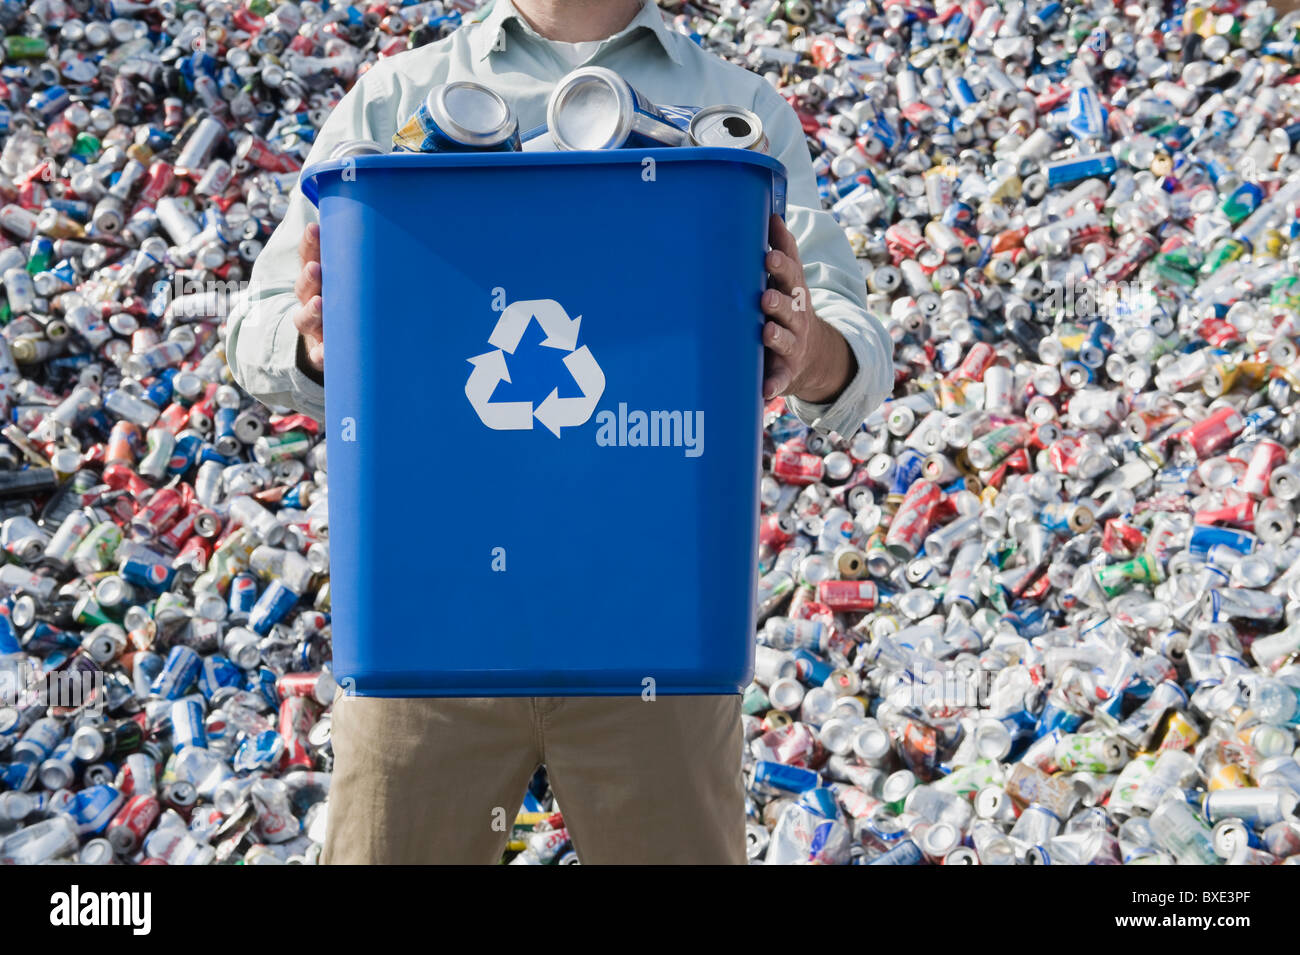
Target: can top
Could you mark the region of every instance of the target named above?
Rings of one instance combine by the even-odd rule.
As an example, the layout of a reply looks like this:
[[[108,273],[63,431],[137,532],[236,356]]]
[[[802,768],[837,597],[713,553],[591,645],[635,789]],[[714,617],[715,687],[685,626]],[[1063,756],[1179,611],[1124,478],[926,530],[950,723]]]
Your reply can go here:
[[[498,93],[477,83],[452,82],[437,86],[428,93],[425,104],[431,118],[446,135],[463,144],[484,147],[499,145],[515,132],[517,124],[508,105]]]
[[[549,100],[547,112],[547,126],[556,145],[566,150],[607,149],[626,138],[634,120],[635,102],[631,89],[619,74],[604,67],[588,67],[572,72],[562,81]]]
[[[711,106],[700,110],[692,119],[688,130],[693,146],[729,146],[734,148],[753,149],[760,147],[764,137],[762,122],[754,113],[741,107],[729,106]]]

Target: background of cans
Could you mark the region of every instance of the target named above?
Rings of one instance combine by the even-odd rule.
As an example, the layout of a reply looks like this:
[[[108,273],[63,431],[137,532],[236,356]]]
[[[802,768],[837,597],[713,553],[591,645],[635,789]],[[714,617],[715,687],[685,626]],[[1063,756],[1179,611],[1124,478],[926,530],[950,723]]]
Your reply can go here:
[[[766,411],[757,679],[745,696],[751,858],[772,863],[1273,863],[1300,860],[1296,726],[1300,724],[1297,393],[1300,19],[1261,2],[822,2],[661,3],[679,31],[771,80],[801,116],[824,194],[860,260],[872,308],[896,341],[897,395],[851,436],[816,436],[774,400]],[[0,132],[0,397],[6,412],[0,445],[0,675],[0,861],[313,862],[320,848],[328,787],[329,602],[325,459],[314,421],[257,405],[230,383],[222,343],[229,303],[280,215],[317,126],[367,64],[456,30],[469,4],[3,0]],[[575,861],[541,773],[527,795],[510,848],[519,864]],[[67,691],[95,687],[94,707],[68,706]]]

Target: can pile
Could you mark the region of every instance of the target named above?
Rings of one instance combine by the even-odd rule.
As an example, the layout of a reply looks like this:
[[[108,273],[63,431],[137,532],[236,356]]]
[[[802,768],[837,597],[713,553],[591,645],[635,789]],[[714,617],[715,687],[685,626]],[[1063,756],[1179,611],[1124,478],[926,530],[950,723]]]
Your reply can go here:
[[[897,395],[851,436],[811,434],[777,399],[767,409],[756,683],[745,694],[751,857],[773,863],[1267,863],[1299,860],[1300,546],[1293,531],[1300,488],[1300,321],[1298,23],[1261,3],[851,3],[664,4],[679,31],[773,81],[803,119],[823,194],[860,258],[872,308],[896,340]],[[318,125],[365,65],[456,29],[464,5],[113,2],[2,0],[0,147],[0,402],[0,547],[0,861],[311,862],[319,850],[329,778],[329,593],[324,445],[313,420],[260,407],[230,383],[221,341],[229,302],[276,222]],[[572,861],[561,818],[540,777],[515,824],[516,862]]]

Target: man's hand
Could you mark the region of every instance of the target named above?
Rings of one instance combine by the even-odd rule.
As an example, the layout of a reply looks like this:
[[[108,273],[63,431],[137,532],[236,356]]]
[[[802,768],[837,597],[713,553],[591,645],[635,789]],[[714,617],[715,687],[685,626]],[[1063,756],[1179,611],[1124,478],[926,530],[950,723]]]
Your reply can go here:
[[[308,225],[299,244],[300,272],[295,284],[295,293],[301,305],[293,313],[293,322],[300,335],[297,360],[300,370],[320,382],[324,363],[319,225],[313,223]]]
[[[856,360],[843,336],[814,313],[795,239],[778,215],[770,219],[769,240],[772,247],[764,262],[770,277],[769,289],[762,294],[761,309],[769,318],[763,328],[763,342],[767,348],[763,392],[765,400],[788,394],[810,402],[823,403],[836,398],[856,374]]]

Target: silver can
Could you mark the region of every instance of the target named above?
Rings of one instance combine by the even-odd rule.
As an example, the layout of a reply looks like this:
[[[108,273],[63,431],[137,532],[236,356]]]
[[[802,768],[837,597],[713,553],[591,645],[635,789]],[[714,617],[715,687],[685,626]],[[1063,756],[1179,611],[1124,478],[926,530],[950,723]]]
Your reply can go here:
[[[765,154],[769,153],[770,145],[765,133],[762,122],[756,114],[744,108],[733,106],[720,105],[703,108],[692,117],[687,132],[689,145],[699,147],[730,147],[756,151]]]

